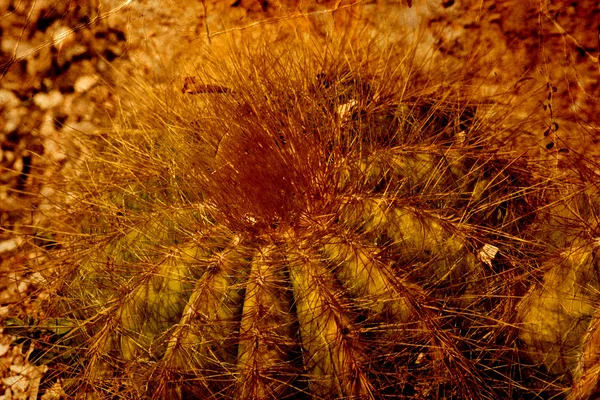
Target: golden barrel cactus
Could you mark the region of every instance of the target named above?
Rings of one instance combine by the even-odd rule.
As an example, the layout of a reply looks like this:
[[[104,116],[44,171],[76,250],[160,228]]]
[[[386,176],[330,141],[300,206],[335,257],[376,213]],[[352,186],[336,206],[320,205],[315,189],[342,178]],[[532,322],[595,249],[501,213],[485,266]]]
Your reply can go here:
[[[235,399],[308,398],[328,399],[413,398],[520,398],[534,394],[542,381],[547,392],[559,391],[544,370],[528,364],[522,343],[536,348],[535,339],[520,332],[521,324],[536,324],[534,295],[521,299],[543,275],[544,243],[535,238],[543,231],[539,216],[555,183],[536,173],[527,160],[502,145],[523,132],[505,123],[504,111],[493,100],[474,97],[458,71],[427,73],[411,60],[411,49],[302,51],[288,55],[264,49],[260,51],[238,51],[235,57],[206,66],[182,86],[158,89],[143,87],[144,95],[134,94],[134,106],[105,133],[78,138],[84,151],[76,172],[62,184],[64,212],[51,229],[57,245],[47,253],[53,267],[42,272],[52,286],[45,313],[54,325],[53,343],[48,349],[65,390],[70,396],[90,398]]]

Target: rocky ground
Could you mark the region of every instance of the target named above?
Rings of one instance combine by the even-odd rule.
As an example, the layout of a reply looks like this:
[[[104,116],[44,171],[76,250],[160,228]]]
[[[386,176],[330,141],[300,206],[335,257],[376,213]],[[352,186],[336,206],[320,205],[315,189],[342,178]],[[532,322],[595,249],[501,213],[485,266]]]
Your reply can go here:
[[[0,318],[6,327],[0,337],[0,399],[60,398],[60,385],[49,377],[45,367],[29,365],[28,356],[36,350],[29,342],[18,339],[16,333],[27,328],[26,317],[36,318],[35,304],[44,296],[43,277],[31,272],[31,264],[45,262],[36,248],[44,238],[31,239],[52,208],[53,189],[47,184],[69,168],[69,159],[79,149],[64,140],[68,132],[91,132],[103,128],[119,108],[114,88],[127,84],[121,77],[134,75],[158,84],[180,84],[201,53],[217,57],[225,47],[219,47],[221,39],[234,34],[249,42],[270,35],[273,45],[284,46],[289,35],[308,34],[324,39],[333,25],[363,24],[394,34],[397,41],[418,40],[422,49],[433,50],[440,60],[470,64],[469,72],[487,82],[478,89],[486,93],[510,92],[509,102],[520,110],[515,117],[530,121],[520,144],[524,150],[560,161],[569,155],[569,162],[580,162],[593,169],[598,147],[600,120],[597,101],[600,96],[599,32],[600,8],[594,0],[570,1],[413,0],[410,9],[404,1],[309,1],[206,0],[185,4],[169,0],[0,0]],[[386,7],[390,9],[388,26],[370,16],[369,7]],[[40,387],[55,389],[41,392]]]

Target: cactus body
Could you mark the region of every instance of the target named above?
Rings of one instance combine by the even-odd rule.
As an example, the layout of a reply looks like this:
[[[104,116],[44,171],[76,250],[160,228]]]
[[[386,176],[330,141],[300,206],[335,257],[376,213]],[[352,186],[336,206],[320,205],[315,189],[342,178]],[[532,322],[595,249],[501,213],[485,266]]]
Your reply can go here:
[[[529,229],[546,197],[538,181],[517,157],[498,146],[499,138],[509,134],[490,110],[470,99],[424,95],[429,78],[405,73],[411,67],[400,53],[397,67],[374,68],[349,59],[341,66],[321,59],[290,60],[262,54],[261,59],[243,58],[224,66],[222,92],[191,95],[160,92],[155,106],[118,126],[104,139],[90,138],[88,145],[99,152],[85,160],[87,170],[69,186],[76,195],[66,221],[77,227],[59,252],[58,276],[49,276],[57,286],[48,312],[75,322],[63,355],[69,364],[63,386],[74,396],[138,398],[214,398],[233,399],[308,398],[520,398],[528,383],[519,363],[517,305],[541,263]],[[542,291],[519,306],[525,323],[534,325],[546,292]],[[537,349],[533,336],[520,339]]]

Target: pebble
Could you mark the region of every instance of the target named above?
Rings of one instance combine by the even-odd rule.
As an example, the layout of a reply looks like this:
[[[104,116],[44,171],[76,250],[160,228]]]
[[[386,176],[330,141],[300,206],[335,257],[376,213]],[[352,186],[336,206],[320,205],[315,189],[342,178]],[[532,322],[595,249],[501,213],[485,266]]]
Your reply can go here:
[[[9,109],[4,112],[4,116],[6,121],[4,127],[4,133],[11,133],[18,129],[21,122],[21,115],[22,117],[21,107],[13,108]]]
[[[39,136],[40,134],[43,138],[50,137],[56,132],[54,120],[51,110],[43,116],[41,126],[40,124],[39,131]]]
[[[57,139],[50,137],[46,137],[43,142],[44,146],[45,154],[49,156],[50,159],[56,162],[60,162],[66,159],[67,157],[60,145],[56,140]]]
[[[4,154],[4,159],[8,162],[6,163],[11,163],[14,161],[15,157],[14,152],[10,151],[5,151]]]
[[[0,357],[4,356],[8,351],[9,350],[9,346],[8,344],[4,344],[0,343]]]
[[[5,53],[9,54],[13,54],[18,59],[24,58],[31,54],[34,48],[31,44],[24,41],[20,41],[16,38],[6,36],[1,39],[0,50]]]
[[[78,93],[84,93],[91,89],[98,81],[98,77],[94,75],[85,75],[80,77],[75,81],[74,86],[74,91]]]
[[[23,160],[20,156],[13,164],[12,169],[17,172],[22,172],[24,164],[23,165]]]
[[[7,387],[10,387],[14,392],[14,390],[22,392],[26,392],[28,385],[29,387],[29,380],[19,375],[13,375],[15,376],[10,376],[2,379],[3,384]]]
[[[55,28],[53,39],[53,44],[56,48],[60,49],[64,45],[70,45],[74,43],[75,37],[73,33],[72,29],[65,26],[59,26]]]
[[[88,49],[85,45],[81,44],[75,44],[71,46],[70,46],[66,49],[67,50],[63,49],[64,53],[62,55],[64,56],[64,60],[70,62],[72,61],[74,57],[80,56],[88,52]]]
[[[64,97],[58,90],[54,90],[47,93],[38,93],[33,96],[33,100],[34,104],[38,106],[40,109],[45,110],[51,109],[59,106],[64,102]]]
[[[4,253],[18,249],[21,244],[23,244],[23,240],[17,239],[8,239],[0,242],[0,253]]]
[[[29,372],[30,368],[28,365],[11,365],[9,368],[10,371],[16,374],[27,376]]]
[[[20,100],[19,99],[12,91],[4,89],[0,89],[0,107],[8,108],[12,108],[16,107],[20,104]]]

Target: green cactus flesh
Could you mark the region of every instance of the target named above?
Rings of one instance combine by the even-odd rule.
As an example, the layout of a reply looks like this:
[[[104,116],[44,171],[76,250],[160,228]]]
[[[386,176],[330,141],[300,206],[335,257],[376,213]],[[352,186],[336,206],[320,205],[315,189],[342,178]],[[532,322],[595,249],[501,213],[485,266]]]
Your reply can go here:
[[[63,345],[63,387],[72,395],[93,398],[217,398],[230,399],[307,398],[520,398],[532,380],[551,379],[520,361],[519,339],[537,353],[552,345],[562,322],[551,297],[581,283],[591,264],[589,245],[569,256],[576,269],[557,263],[538,290],[533,283],[544,271],[538,237],[544,236],[539,217],[549,185],[525,167],[525,161],[496,145],[500,137],[518,133],[505,130],[493,111],[472,101],[420,95],[428,81],[398,70],[368,73],[350,63],[343,74],[334,65],[302,66],[302,74],[274,58],[260,68],[231,68],[224,83],[230,93],[187,95],[167,93],[157,107],[117,126],[103,139],[91,138],[89,148],[101,148],[70,187],[74,193],[67,216],[78,229],[62,243],[52,281],[57,283],[47,312],[68,322],[73,327],[56,342]],[[580,318],[593,312],[591,305],[580,309],[571,301],[565,311],[573,329],[585,329]],[[519,335],[517,312],[526,326],[535,327],[551,315],[550,325]],[[560,356],[549,351],[548,372],[565,372],[556,366]],[[499,251],[486,260],[481,251],[488,244]],[[518,308],[519,299],[531,288],[532,293]],[[564,272],[568,278],[551,280]]]

